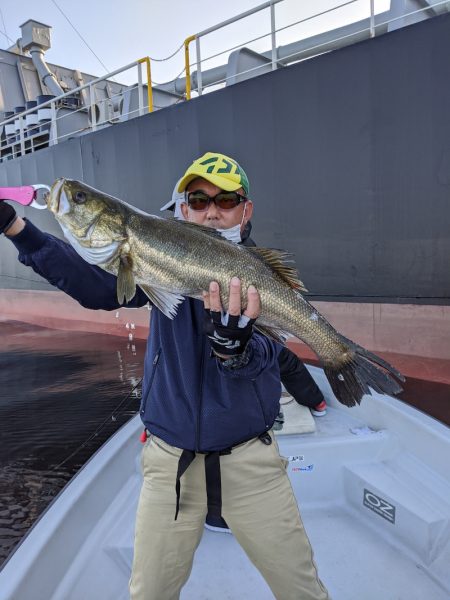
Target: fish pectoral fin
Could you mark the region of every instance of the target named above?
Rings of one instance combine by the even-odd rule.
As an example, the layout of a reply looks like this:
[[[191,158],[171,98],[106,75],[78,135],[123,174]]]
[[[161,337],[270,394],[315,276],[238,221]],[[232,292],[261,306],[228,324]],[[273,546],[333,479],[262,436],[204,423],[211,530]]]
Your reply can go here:
[[[147,296],[152,304],[162,312],[166,316],[172,320],[176,315],[178,306],[184,299],[184,296],[158,288],[152,287],[148,285],[144,285],[140,283],[139,286]]]
[[[119,304],[123,304],[125,299],[127,303],[136,295],[136,285],[132,268],[132,260],[130,255],[125,254],[120,257],[119,264],[117,286],[117,296]]]
[[[292,335],[287,332],[269,325],[260,324],[257,320],[253,326],[256,330],[265,336],[270,338],[279,343],[285,345],[287,340]]]
[[[246,249],[255,254],[278,275],[292,288],[297,290],[300,292],[306,292],[308,291],[302,281],[300,281],[297,269],[289,264],[287,263],[294,263],[294,258],[292,254],[282,250],[266,248],[249,247]]]

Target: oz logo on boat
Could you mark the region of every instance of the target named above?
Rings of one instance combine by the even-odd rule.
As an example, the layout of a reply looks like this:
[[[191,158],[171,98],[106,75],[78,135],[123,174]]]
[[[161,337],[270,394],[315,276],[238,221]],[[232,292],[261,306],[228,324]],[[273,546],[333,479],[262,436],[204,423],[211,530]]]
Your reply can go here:
[[[395,524],[395,506],[394,506],[375,494],[366,489],[364,489],[363,505],[367,507],[375,512],[390,522]]]

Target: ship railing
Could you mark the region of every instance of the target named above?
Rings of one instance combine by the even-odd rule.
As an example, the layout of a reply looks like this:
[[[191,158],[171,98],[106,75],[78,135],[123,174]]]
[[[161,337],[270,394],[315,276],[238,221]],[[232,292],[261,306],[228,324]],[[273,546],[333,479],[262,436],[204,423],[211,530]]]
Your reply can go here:
[[[153,110],[153,94],[151,78],[151,63],[149,57],[144,57],[114,71],[68,91],[0,122],[0,129],[3,133],[0,151],[3,160],[18,157],[42,148],[54,145],[69,138],[78,136],[118,122],[140,116]],[[131,69],[137,69],[137,83],[130,86],[124,85],[118,93],[98,99],[96,92],[101,84]],[[123,108],[124,99],[132,97],[133,101],[127,102],[128,110]],[[69,102],[75,99],[79,104],[77,109]],[[33,115],[32,125],[28,125],[30,115]],[[86,101],[79,100],[84,97]]]
[[[439,1],[431,0],[416,10],[404,10],[405,4],[403,0],[391,0],[389,10],[383,10],[384,0],[349,0],[281,27],[276,28],[276,5],[290,0],[269,0],[234,17],[186,38],[184,43],[185,51],[185,77],[176,79],[161,85],[165,89],[174,93],[183,93],[188,101],[193,97],[193,92],[199,95],[287,65],[296,62],[385,33],[393,29],[433,16],[450,11],[450,4],[449,0]],[[210,34],[253,15],[261,11],[268,11],[270,18],[270,30],[263,34],[202,59],[201,40]],[[340,27],[277,48],[276,38],[279,33],[330,13],[344,9],[352,4],[358,6],[358,10],[364,10],[367,16],[361,21],[354,21]],[[259,53],[254,52],[251,61],[259,60],[260,64],[246,68],[234,69],[240,63],[236,59],[231,69],[229,64],[232,53],[264,38],[270,38],[270,50]],[[205,63],[228,54],[228,64],[205,70]],[[195,41],[195,60],[191,61],[190,47]]]
[[[252,76],[259,75],[258,71],[267,71],[268,67],[272,70],[276,70],[280,64],[276,42],[276,34],[349,5],[356,3],[361,0],[348,0],[338,5],[296,21],[285,26],[276,28],[276,20],[275,5],[288,0],[269,0],[264,3],[187,38],[184,43],[185,49],[185,68],[186,76],[184,80],[186,99],[191,100],[193,88],[200,96],[209,87],[227,83],[231,79],[235,80],[240,76]],[[270,31],[214,54],[204,59],[201,58],[201,50],[200,41],[203,37],[266,9],[270,10]],[[271,40],[270,60],[257,66],[235,72],[231,75],[220,77],[213,73],[213,80],[206,81],[203,85],[202,65],[206,62],[244,47],[270,36]],[[191,63],[189,47],[194,40],[196,44],[196,62]],[[196,72],[191,79],[191,69],[194,65],[198,68]],[[267,57],[268,52],[261,54],[261,57]]]

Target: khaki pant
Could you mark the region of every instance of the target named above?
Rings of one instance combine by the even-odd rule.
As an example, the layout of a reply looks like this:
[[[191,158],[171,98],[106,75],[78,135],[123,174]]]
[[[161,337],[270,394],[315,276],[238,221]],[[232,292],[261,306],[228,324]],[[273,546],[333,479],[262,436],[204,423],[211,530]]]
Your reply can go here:
[[[304,529],[290,482],[285,469],[286,461],[280,456],[277,444],[272,433],[273,444],[266,446],[258,438],[234,448],[231,454],[220,457],[222,485],[222,513],[238,542],[265,579],[277,600],[325,600],[330,597],[318,577],[310,544]],[[174,520],[176,499],[175,482],[180,450],[153,436],[145,444],[142,459],[144,478],[137,514],[134,556],[130,590],[132,600],[178,600],[181,589],[190,576],[194,554],[202,536],[207,509],[204,456],[198,454],[181,479],[181,498],[178,519]]]

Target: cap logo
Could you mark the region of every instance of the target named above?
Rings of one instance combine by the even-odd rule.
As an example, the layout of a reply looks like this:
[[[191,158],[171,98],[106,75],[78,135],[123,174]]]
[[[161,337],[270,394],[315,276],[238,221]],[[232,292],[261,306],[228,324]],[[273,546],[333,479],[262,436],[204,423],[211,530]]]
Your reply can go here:
[[[232,164],[228,161],[225,159],[223,159],[223,163],[224,162],[226,166],[223,168],[217,170],[217,173],[231,173],[232,169]]]
[[[207,180],[209,175],[213,181],[219,181],[222,177],[223,183],[227,189],[235,189],[241,186],[246,196],[249,194],[249,184],[247,176],[245,172],[235,160],[227,156],[217,153],[208,152],[201,157],[195,160],[187,170],[184,175],[179,181],[178,188],[185,190],[190,181],[194,178],[204,176]]]
[[[237,164],[231,162],[223,158],[216,157],[212,157],[205,160],[199,163],[199,164],[204,166],[210,164],[210,166],[205,170],[209,174],[214,173],[219,173],[223,174],[232,173],[240,176],[240,171]],[[221,163],[226,165],[218,169],[219,164],[215,164],[221,159]],[[234,166],[234,171],[232,170]]]

